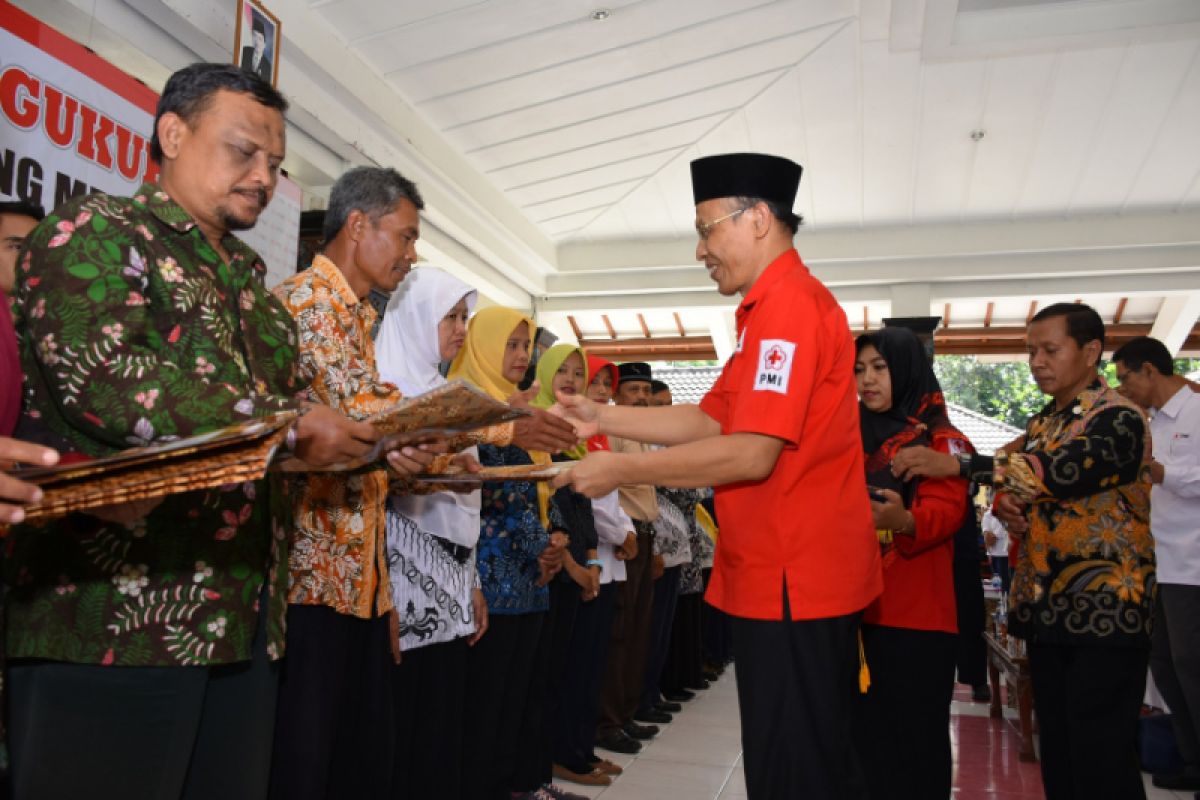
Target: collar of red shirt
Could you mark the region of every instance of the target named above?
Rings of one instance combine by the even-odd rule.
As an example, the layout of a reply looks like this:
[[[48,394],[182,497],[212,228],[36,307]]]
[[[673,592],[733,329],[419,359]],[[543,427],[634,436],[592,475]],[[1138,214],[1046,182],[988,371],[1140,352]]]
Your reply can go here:
[[[745,316],[751,311],[755,304],[767,294],[790,270],[798,268],[808,272],[795,248],[791,248],[783,253],[770,263],[754,283],[737,310],[737,319],[740,324]]]

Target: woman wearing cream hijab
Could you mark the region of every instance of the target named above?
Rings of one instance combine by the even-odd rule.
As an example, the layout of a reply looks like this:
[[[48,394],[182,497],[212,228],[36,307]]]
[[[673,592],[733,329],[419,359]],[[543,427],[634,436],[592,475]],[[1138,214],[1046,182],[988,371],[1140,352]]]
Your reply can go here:
[[[479,490],[469,493],[396,494],[390,498],[387,516],[387,556],[394,607],[399,617],[399,642],[404,658],[395,673],[396,748],[394,782],[403,797],[458,796],[461,770],[467,650],[487,628],[487,608],[478,584],[474,548],[479,535]],[[392,295],[376,341],[377,365],[382,378],[397,385],[405,396],[419,395],[445,383],[438,365],[456,356],[465,339],[468,315],[475,305],[477,292],[454,276],[433,267],[414,270]]]

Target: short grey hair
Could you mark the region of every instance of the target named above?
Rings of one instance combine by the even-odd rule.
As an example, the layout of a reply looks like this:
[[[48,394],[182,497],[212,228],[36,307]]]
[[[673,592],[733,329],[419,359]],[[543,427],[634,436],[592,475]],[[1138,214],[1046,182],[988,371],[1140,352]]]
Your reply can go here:
[[[393,211],[402,200],[407,199],[419,210],[424,209],[424,202],[415,184],[393,168],[363,166],[350,169],[339,178],[332,188],[323,226],[324,245],[328,245],[344,227],[350,213],[354,210],[362,211],[375,223],[380,217]]]

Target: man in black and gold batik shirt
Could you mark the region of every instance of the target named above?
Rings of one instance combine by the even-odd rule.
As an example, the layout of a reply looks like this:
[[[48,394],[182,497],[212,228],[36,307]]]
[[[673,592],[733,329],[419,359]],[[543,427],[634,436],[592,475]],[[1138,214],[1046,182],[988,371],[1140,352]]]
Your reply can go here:
[[[1008,630],[1028,644],[1035,706],[1040,726],[1043,781],[1047,799],[1104,797],[1145,798],[1136,752],[1136,728],[1147,670],[1156,585],[1153,542],[1149,528],[1149,477],[1144,467],[1151,453],[1149,428],[1141,409],[1109,387],[1096,370],[1104,345],[1104,324],[1094,310],[1082,304],[1055,304],[1033,317],[1026,334],[1030,368],[1040,389],[1055,399],[1028,422],[1023,449],[996,457],[997,512],[1020,546],[1012,588]]]

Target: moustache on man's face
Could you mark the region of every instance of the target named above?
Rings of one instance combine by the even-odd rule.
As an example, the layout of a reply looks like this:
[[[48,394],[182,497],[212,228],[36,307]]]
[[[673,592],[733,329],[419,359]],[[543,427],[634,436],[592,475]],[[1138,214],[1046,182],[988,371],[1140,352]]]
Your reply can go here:
[[[238,188],[233,191],[240,194],[256,199],[259,206],[265,208],[269,201],[269,195],[266,189],[261,187],[248,187],[246,188]]]

